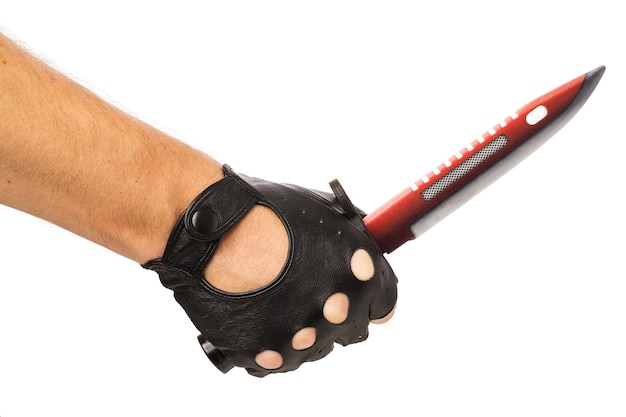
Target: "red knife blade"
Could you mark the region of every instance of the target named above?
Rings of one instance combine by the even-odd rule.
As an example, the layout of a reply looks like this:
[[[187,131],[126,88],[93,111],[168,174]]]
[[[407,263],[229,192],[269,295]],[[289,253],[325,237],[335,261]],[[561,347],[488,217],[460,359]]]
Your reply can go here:
[[[525,105],[443,163],[364,218],[365,225],[383,252],[390,253],[408,241],[414,239],[422,234],[499,178],[541,146],[568,122],[581,108],[595,89],[606,69],[603,65],[562,85]]]

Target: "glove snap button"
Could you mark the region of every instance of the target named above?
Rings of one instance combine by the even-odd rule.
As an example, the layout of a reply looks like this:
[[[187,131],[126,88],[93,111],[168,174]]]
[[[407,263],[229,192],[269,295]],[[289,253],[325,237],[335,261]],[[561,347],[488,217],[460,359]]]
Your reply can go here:
[[[211,209],[207,207],[202,207],[197,210],[192,216],[191,220],[191,224],[195,230],[199,233],[204,234],[210,234],[215,232],[218,226],[218,218],[216,213]]]

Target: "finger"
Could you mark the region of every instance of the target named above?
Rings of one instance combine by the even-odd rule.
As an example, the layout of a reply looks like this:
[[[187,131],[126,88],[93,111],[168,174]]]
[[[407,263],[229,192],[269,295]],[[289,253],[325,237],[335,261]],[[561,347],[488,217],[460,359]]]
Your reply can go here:
[[[383,324],[389,321],[393,316],[395,312],[397,305],[397,303],[390,312],[385,316],[381,318],[377,319],[370,320],[371,323],[376,324]]]

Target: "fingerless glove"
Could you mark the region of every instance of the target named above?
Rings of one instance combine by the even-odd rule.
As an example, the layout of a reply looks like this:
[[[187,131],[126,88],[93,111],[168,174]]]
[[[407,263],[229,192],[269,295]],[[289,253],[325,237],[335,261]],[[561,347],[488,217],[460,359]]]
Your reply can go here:
[[[173,291],[175,298],[201,333],[198,338],[208,357],[223,373],[235,366],[245,368],[250,374],[261,377],[273,372],[293,371],[304,362],[317,360],[328,354],[336,343],[346,345],[367,339],[369,320],[385,317],[395,306],[397,294],[397,277],[362,222],[364,213],[354,207],[337,181],[330,183],[334,194],[310,190],[293,185],[281,184],[237,174],[228,166],[224,166],[225,177],[199,194],[181,216],[173,229],[162,258],[148,262],[144,267],[157,272],[163,285]],[[220,243],[220,238],[242,219],[255,203],[271,208],[284,224],[289,240],[289,251],[283,269],[275,279],[264,287],[245,293],[228,293],[210,285],[203,275],[203,270]],[[329,321],[323,314],[324,303],[336,294],[347,297],[349,307],[346,317],[341,322]],[[294,336],[305,328],[315,337],[305,348],[294,346]],[[270,370],[257,363],[258,355],[268,351],[280,361]],[[355,257],[370,267],[353,269]],[[257,253],[249,256],[263,256]]]

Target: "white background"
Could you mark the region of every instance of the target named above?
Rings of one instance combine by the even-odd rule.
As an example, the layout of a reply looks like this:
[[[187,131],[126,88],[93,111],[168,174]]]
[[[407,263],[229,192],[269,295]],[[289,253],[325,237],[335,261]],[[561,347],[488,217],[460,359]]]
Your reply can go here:
[[[569,80],[604,64],[608,68],[595,93],[574,119],[543,148],[433,229],[387,256],[400,279],[399,307],[392,322],[372,328],[368,342],[336,350],[328,357],[292,373],[257,379],[237,369],[223,376],[209,363],[195,341],[196,331],[154,273],[52,225],[0,206],[0,417],[36,416],[361,415],[483,416],[617,416],[626,414],[626,274],[624,270],[624,106],[626,70],[623,47],[626,32],[619,2],[538,1],[510,2],[237,1],[225,2],[19,0],[0,6],[0,27],[44,59],[121,108],[252,176],[326,190],[331,179],[338,177],[355,204],[370,212],[523,104]]]

